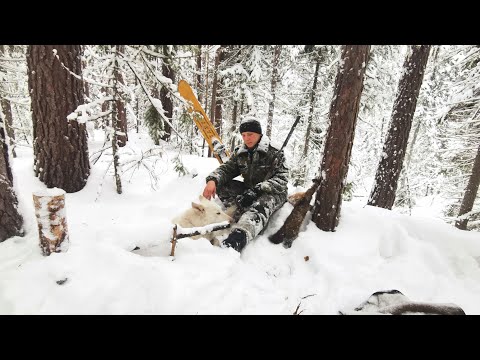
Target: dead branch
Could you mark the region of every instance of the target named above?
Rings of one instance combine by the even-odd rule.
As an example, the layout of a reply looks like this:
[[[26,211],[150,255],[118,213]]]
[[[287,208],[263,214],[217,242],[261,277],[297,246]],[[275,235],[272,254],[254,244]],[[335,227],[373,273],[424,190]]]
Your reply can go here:
[[[299,315],[305,310],[301,310],[299,313],[298,311],[301,304],[301,300],[297,307],[294,313],[292,314],[295,315]]]

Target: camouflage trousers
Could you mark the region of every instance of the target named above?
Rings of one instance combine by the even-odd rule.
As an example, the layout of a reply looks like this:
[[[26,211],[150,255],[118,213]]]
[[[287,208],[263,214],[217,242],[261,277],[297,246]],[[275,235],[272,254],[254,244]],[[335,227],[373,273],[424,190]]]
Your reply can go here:
[[[254,238],[264,230],[272,214],[282,206],[287,200],[287,193],[275,194],[262,194],[249,206],[245,208],[240,207],[236,201],[236,197],[244,192],[248,188],[244,183],[233,179],[231,182],[217,190],[217,194],[220,199],[226,208],[236,205],[237,209],[232,217],[236,223],[232,226],[232,230],[237,229],[241,229],[247,233],[247,243]]]

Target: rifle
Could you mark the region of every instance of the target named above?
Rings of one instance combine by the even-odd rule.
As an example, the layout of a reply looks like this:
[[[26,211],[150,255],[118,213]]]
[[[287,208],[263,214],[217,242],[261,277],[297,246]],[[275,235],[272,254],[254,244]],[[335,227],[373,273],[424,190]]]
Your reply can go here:
[[[293,132],[301,117],[300,115],[297,115],[296,119],[289,132],[281,148],[275,153],[271,168],[264,180],[265,181],[271,178],[273,174],[278,163],[278,157],[277,159],[278,154],[282,151],[287,144]]]
[[[301,117],[300,115],[297,115],[296,119],[289,132],[289,133],[282,146],[275,156],[281,151],[282,151],[287,144],[293,132]]]

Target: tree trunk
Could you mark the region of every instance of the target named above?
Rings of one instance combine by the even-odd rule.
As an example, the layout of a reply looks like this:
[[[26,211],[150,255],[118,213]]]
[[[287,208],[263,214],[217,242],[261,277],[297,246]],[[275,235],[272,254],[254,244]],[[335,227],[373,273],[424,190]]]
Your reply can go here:
[[[223,113],[223,101],[222,97],[223,87],[223,77],[220,77],[220,80],[217,79],[217,92],[218,96],[216,97],[215,104],[215,125],[217,129],[217,132],[221,138],[222,137]],[[224,61],[226,49],[221,47],[218,54],[219,62],[219,66]]]
[[[236,140],[235,133],[237,125],[237,119],[238,105],[238,101],[234,101],[233,112],[232,117],[231,136],[231,144],[230,149],[231,153],[233,153],[235,146],[235,138]]]
[[[394,203],[398,181],[402,168],[406,150],[413,117],[429,54],[430,45],[412,46],[412,53],[408,55],[404,63],[404,71],[399,83],[397,94],[393,107],[391,124],[383,147],[382,156],[376,173],[374,186],[367,204],[387,209],[391,209]]]
[[[278,65],[282,47],[282,45],[276,45],[274,49],[274,53],[272,67],[271,88],[271,92],[272,98],[269,104],[266,135],[270,138],[271,134],[273,118],[275,102],[276,94],[276,88],[278,80]]]
[[[205,53],[205,80],[206,78],[205,87],[205,104],[204,108],[206,113],[208,112],[207,107],[208,109],[208,79],[209,57],[209,53],[208,49]],[[202,157],[204,156],[205,140],[206,139],[203,139],[202,150]],[[212,156],[212,152],[209,146],[208,145],[208,150],[207,157],[211,157]]]
[[[139,97],[137,94],[135,97],[135,104],[134,109],[136,121],[136,132],[138,135],[139,131],[139,127],[140,123],[139,116]],[[138,80],[136,75],[135,77],[135,89],[136,89],[138,85]]]
[[[196,69],[197,73],[196,80],[196,86],[198,98],[199,103],[203,103],[202,102],[203,96],[202,98],[203,93],[201,87],[202,89],[202,78],[201,74],[202,68],[202,45],[198,45],[198,51],[196,61]]]
[[[334,231],[339,221],[344,183],[347,174],[355,132],[356,123],[363,86],[365,70],[369,59],[370,45],[343,46],[339,70],[336,76],[334,94],[329,113],[330,125],[327,134],[325,149],[320,169],[320,185],[316,197],[312,219],[321,230],[328,231]]]
[[[120,68],[118,60],[116,60],[114,66],[114,76],[116,80],[117,84],[117,94],[115,98],[117,113],[117,123],[116,128],[117,143],[119,147],[124,147],[128,139],[127,126],[126,110],[125,106],[124,101],[118,94],[118,90],[119,84],[124,84],[123,76]],[[116,45],[115,48],[117,53],[123,54],[125,50],[125,45]]]
[[[308,120],[307,128],[305,137],[305,141],[303,155],[304,159],[307,156],[309,147],[309,141],[312,124],[313,118],[314,105],[315,97],[315,93],[317,85],[318,74],[320,63],[320,57],[317,57],[316,65],[315,69],[314,78],[311,94],[310,101],[310,106]]]
[[[163,54],[165,57],[162,62],[162,75],[172,80],[172,83],[175,83],[175,73],[171,65],[171,59],[172,55],[169,51],[167,45],[163,45]],[[160,93],[160,98],[164,111],[164,115],[171,120],[173,115],[173,104],[172,100],[169,95],[169,92],[165,86],[162,86]],[[171,135],[172,130],[170,125],[164,121],[163,123],[164,134],[161,140],[168,141]]]
[[[30,45],[27,52],[28,78],[29,91],[31,95],[34,147],[34,167],[35,175],[49,188],[58,187],[69,193],[76,192],[84,188],[90,173],[90,167],[88,155],[87,133],[85,124],[67,120],[67,116],[83,103],[83,82],[72,75],[62,67],[62,63],[73,73],[81,75],[81,61],[80,57],[81,45]]]
[[[16,158],[15,145],[15,133],[12,125],[13,123],[13,119],[11,105],[10,101],[6,99],[2,99],[1,102],[2,109],[5,116],[5,126],[7,134],[9,138],[9,141],[13,157]]]
[[[83,82],[84,90],[85,101],[88,101],[89,97],[90,99],[89,87],[89,83],[85,81]],[[82,60],[82,69],[85,69],[87,65],[87,64],[86,60]],[[82,56],[84,54],[85,46],[86,45],[83,45],[81,51],[82,51],[81,54]]]
[[[106,117],[101,118],[100,123],[101,124],[100,128],[104,130],[104,129],[110,125],[110,121],[108,116]],[[101,110],[104,114],[108,111],[110,106],[111,106],[110,101],[103,101],[101,105]],[[109,89],[105,87],[102,86],[101,89],[103,96],[108,96],[109,94]],[[107,132],[107,140],[109,139],[109,135]]]
[[[114,176],[116,184],[116,189],[118,194],[122,194],[122,186],[120,176],[120,169],[119,154],[118,154],[120,142],[118,132],[121,127],[121,119],[120,115],[121,109],[124,109],[124,107],[118,105],[123,105],[122,101],[113,101],[112,106],[112,126],[114,130],[112,134],[112,147],[114,170]],[[117,53],[115,50],[114,54],[113,69],[114,76],[113,77],[113,95],[114,99],[119,98],[118,90],[119,78],[115,74],[117,68],[118,66]]]
[[[15,133],[13,128],[13,124],[12,107],[10,102],[7,98],[2,98],[0,104],[1,108],[0,109],[1,112],[3,109],[3,114],[5,115],[4,124],[6,131],[8,138],[9,136],[10,149],[12,153],[13,158],[16,158],[15,143]],[[0,44],[0,56],[6,56],[6,46]],[[3,83],[2,90],[8,90],[8,87],[6,83]]]
[[[3,117],[0,115],[0,243],[13,236],[22,236],[23,232],[22,228],[23,224],[23,219],[17,209],[18,201],[13,186],[13,176],[9,162],[8,145],[7,147],[3,121]]]
[[[466,188],[463,200],[460,209],[459,213],[459,217],[471,211],[477,194],[480,182],[480,146],[479,146],[476,157],[474,163],[471,176],[470,176],[468,184]],[[466,230],[467,228],[468,217],[457,221],[455,225],[458,229]]]
[[[217,50],[215,58],[214,73],[214,75],[212,85],[212,95],[210,113],[210,120],[214,125],[217,132],[220,136],[220,125],[216,118],[217,111],[216,110],[217,99],[218,77],[218,69],[220,61],[220,54],[223,50],[222,46],[220,46]]]

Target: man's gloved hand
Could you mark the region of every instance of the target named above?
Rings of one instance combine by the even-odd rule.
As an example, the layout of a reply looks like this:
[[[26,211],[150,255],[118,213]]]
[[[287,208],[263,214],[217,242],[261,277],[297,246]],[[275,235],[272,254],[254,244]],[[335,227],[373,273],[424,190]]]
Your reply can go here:
[[[261,182],[255,185],[254,190],[257,194],[266,193],[271,193],[272,190],[270,185],[269,183],[265,181],[266,182]]]
[[[242,194],[237,196],[236,198],[237,204],[244,208],[250,206],[254,201],[257,197],[257,195],[254,190],[250,189],[248,189]]]

